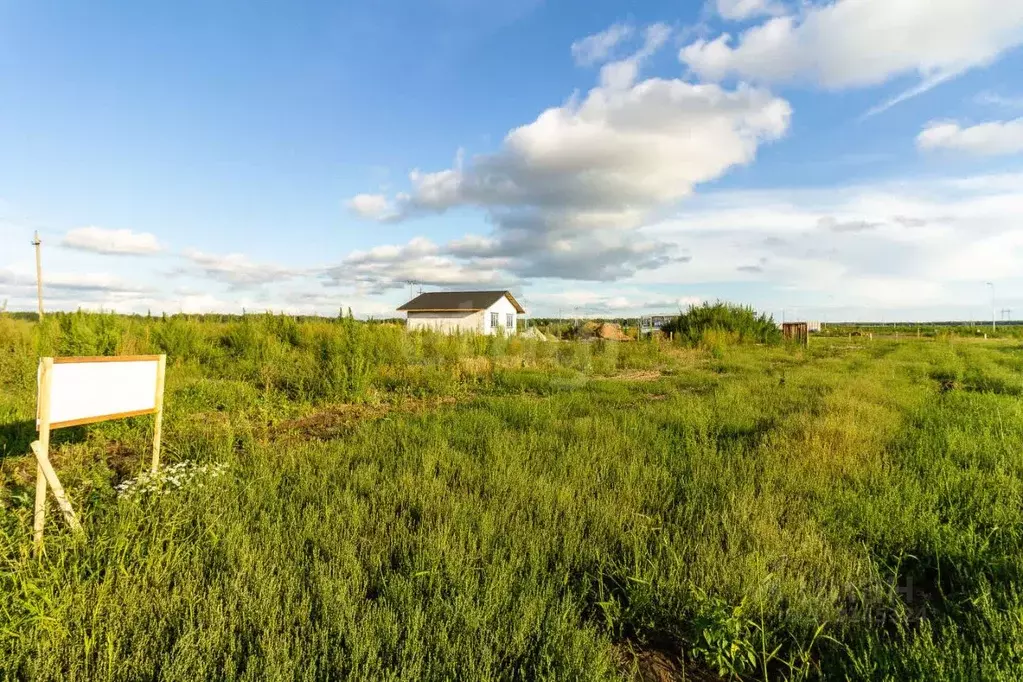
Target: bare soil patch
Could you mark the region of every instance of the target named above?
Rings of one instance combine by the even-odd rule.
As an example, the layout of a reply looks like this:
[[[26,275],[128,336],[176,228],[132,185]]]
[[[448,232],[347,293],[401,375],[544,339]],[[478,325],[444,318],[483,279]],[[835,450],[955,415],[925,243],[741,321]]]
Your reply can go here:
[[[618,647],[623,671],[630,675],[631,682],[720,682],[725,679],[702,667],[686,662],[674,652],[655,648],[637,649],[631,643]]]
[[[664,374],[659,370],[632,370],[634,371],[623,372],[614,376],[615,379],[630,381],[654,381],[660,379]]]
[[[415,413],[456,403],[455,397],[439,397],[439,398],[403,400],[397,403],[384,403],[375,405],[357,404],[339,404],[330,406],[325,409],[303,417],[285,421],[275,425],[270,432],[271,437],[298,437],[317,440],[329,440],[344,436],[360,421],[379,419],[393,412],[406,413]]]

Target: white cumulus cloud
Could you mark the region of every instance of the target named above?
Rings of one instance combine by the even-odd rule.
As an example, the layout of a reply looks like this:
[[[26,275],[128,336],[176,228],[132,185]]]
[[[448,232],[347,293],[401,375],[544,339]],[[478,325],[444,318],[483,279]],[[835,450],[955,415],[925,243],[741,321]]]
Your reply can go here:
[[[300,271],[271,264],[262,264],[251,261],[248,256],[238,253],[219,255],[205,253],[189,248],[183,254],[202,274],[211,279],[229,284],[234,288],[251,287],[286,280],[301,274]]]
[[[106,229],[93,226],[71,229],[62,240],[61,245],[67,248],[104,254],[115,255],[149,255],[157,253],[163,250],[162,246],[154,235],[149,233],[137,233],[127,229]]]
[[[931,122],[917,136],[917,146],[922,150],[951,150],[983,156],[1009,155],[1023,153],[1023,118],[1008,121],[993,121],[963,128],[956,122]]]
[[[726,19],[736,21],[746,20],[757,16],[782,14],[786,9],[781,3],[770,0],[716,0],[716,8],[719,15]]]
[[[571,43],[571,53],[576,63],[581,66],[587,66],[606,61],[611,55],[615,47],[633,35],[634,27],[630,24],[617,22],[603,31]]]
[[[643,229],[647,237],[685,246],[693,258],[685,269],[666,267],[638,272],[631,283],[681,286],[750,281],[807,295],[831,294],[841,304],[865,304],[885,306],[955,305],[954,292],[983,290],[985,281],[1009,281],[1020,276],[1019,263],[1023,261],[1023,228],[1016,217],[1023,214],[1023,173],[926,180],[902,179],[894,182],[814,189],[719,192],[693,200],[675,216]]]
[[[731,76],[764,83],[803,81],[834,89],[877,85],[897,76],[917,74],[922,82],[876,110],[926,90],[967,70],[993,62],[1006,51],[1023,43],[1023,2],[1010,0],[838,0],[767,20],[735,37],[726,33],[712,39],[699,39],[680,50],[680,60],[703,79],[718,80]]]
[[[59,272],[48,273],[44,279],[44,298],[48,298],[48,294],[62,295],[72,292],[79,294],[92,292],[109,293],[137,293],[149,290],[146,286],[129,283],[117,277],[104,273],[80,273]],[[34,273],[22,272],[8,268],[0,270],[0,285],[30,289],[34,292],[36,284]]]
[[[377,294],[412,284],[435,287],[467,286],[493,288],[499,285],[511,285],[514,279],[502,271],[499,263],[492,259],[454,256],[452,248],[442,247],[425,238],[418,237],[403,245],[382,245],[363,251],[350,252],[339,265],[325,270],[325,274],[335,285],[354,285],[363,293]]]
[[[599,84],[585,95],[544,111],[534,120],[508,132],[499,151],[458,162],[451,168],[434,172],[411,171],[409,192],[372,202],[394,211],[377,219],[399,220],[465,206],[482,208],[495,229],[470,241],[439,246],[437,255],[499,268],[510,277],[549,277],[608,281],[628,276],[639,269],[686,261],[671,246],[633,234],[653,212],[665,209],[691,194],[695,185],[714,180],[736,166],[752,162],[760,145],[785,135],[791,114],[790,104],[764,89],[742,85],[730,90],[713,84],[692,84],[679,79],[637,79],[641,65],[668,39],[671,30],[661,23],[645,28],[643,45],[630,57],[603,66]]]
[[[364,193],[353,196],[347,203],[348,208],[354,213],[362,217],[378,220],[385,220],[394,215],[394,210],[386,196],[379,194],[370,194]]]

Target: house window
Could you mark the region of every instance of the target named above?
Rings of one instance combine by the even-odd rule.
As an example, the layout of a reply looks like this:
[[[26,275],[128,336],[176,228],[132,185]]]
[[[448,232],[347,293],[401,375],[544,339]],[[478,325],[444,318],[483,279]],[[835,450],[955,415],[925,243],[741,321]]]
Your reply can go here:
[[[513,330],[515,325],[515,315],[510,313],[506,315],[506,326],[508,330]]]
[[[499,318],[499,313],[493,311],[490,316],[490,323],[491,327],[495,329],[499,327],[500,323]]]

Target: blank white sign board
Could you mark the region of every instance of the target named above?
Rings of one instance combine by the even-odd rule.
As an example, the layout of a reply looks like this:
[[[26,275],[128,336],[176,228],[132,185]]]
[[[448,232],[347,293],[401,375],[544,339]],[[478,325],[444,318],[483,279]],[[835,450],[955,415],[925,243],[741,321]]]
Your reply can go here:
[[[50,428],[56,428],[91,423],[108,419],[156,413],[158,397],[159,356],[132,356],[123,358],[54,358],[50,379]]]

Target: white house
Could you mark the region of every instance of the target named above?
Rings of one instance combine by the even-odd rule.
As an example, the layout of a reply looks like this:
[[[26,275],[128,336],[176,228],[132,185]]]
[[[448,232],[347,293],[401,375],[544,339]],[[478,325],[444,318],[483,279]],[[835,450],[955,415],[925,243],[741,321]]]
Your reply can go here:
[[[519,315],[524,315],[525,311],[508,291],[456,291],[423,293],[396,309],[407,314],[407,326],[408,330],[429,329],[446,333],[468,332],[492,335],[497,333],[516,334]]]

